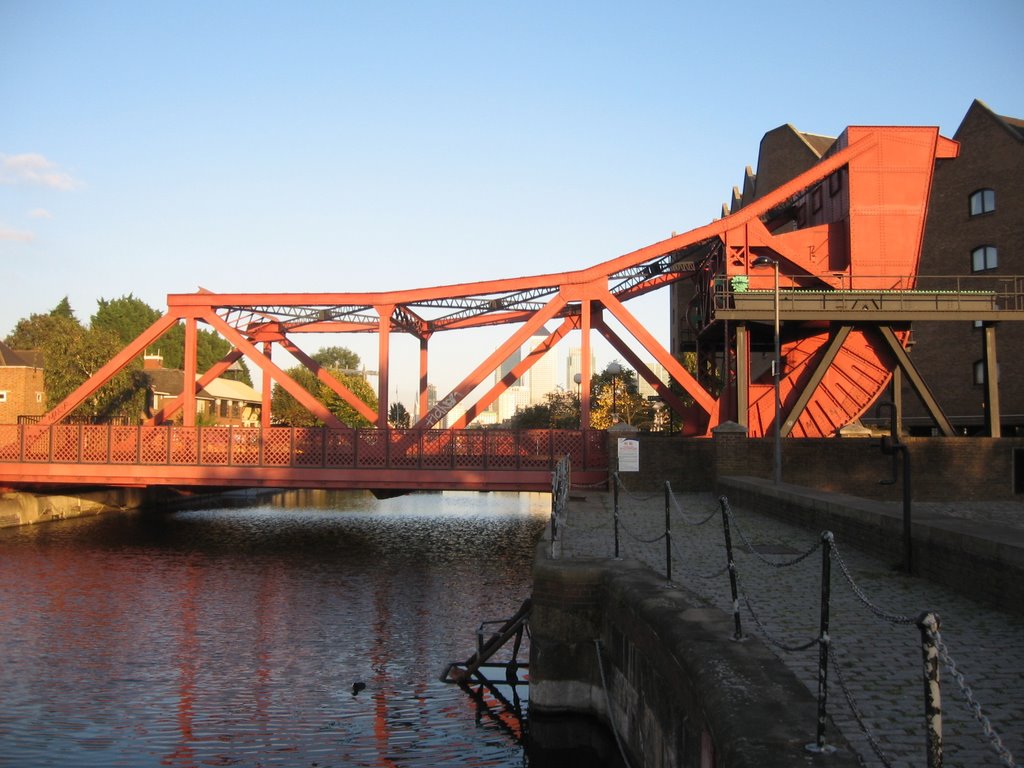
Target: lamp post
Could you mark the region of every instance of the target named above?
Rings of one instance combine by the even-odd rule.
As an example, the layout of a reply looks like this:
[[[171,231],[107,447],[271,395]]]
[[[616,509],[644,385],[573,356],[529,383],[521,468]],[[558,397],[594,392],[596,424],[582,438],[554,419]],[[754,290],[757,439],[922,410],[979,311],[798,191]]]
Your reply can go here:
[[[773,365],[774,407],[774,452],[773,481],[775,485],[780,484],[782,479],[781,456],[781,412],[780,379],[781,358],[780,343],[780,305],[779,282],[779,264],[777,259],[773,259],[765,255],[761,255],[754,259],[752,266],[756,268],[771,266],[774,272],[774,354]]]
[[[580,424],[582,430],[582,414],[581,391],[582,374],[578,372],[574,374],[573,379],[577,386],[577,406],[580,412]]]
[[[617,409],[617,377],[622,373],[622,367],[618,362],[614,361],[607,366],[606,370],[612,377],[613,402],[612,407],[612,416],[616,421],[618,420]]]

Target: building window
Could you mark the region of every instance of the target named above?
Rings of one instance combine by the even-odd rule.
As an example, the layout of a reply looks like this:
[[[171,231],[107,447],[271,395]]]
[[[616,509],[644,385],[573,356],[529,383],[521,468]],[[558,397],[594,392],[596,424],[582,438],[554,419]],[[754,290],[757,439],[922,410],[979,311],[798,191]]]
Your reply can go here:
[[[812,203],[812,212],[818,212],[822,206],[822,189],[820,185],[814,188],[811,195]]]
[[[969,200],[970,215],[971,217],[993,212],[995,209],[995,194],[993,189],[980,189],[971,194]]]
[[[972,251],[972,272],[978,272],[993,269],[998,266],[998,258],[996,246],[987,245],[976,248]]]
[[[42,403],[43,401],[43,393],[41,392],[36,392],[35,394],[35,398],[37,403]]]
[[[839,193],[841,186],[841,175],[842,171],[840,169],[828,177],[829,185],[829,190],[830,196],[834,196]]]
[[[0,390],[0,403],[6,402],[7,400],[7,391],[4,391]]]

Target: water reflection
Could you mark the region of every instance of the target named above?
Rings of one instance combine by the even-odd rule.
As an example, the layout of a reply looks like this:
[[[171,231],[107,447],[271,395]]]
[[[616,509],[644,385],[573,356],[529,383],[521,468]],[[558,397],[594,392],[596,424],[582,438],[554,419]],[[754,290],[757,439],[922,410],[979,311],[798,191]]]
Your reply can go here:
[[[474,700],[457,687],[437,681],[442,666],[471,652],[480,620],[510,616],[528,594],[534,544],[548,517],[547,495],[454,493],[416,495],[381,501],[362,493],[304,491],[176,511],[127,513],[0,531],[0,620],[5,658],[0,670],[0,765],[151,766],[241,765],[300,766],[528,765],[532,759],[502,716],[479,716]]]

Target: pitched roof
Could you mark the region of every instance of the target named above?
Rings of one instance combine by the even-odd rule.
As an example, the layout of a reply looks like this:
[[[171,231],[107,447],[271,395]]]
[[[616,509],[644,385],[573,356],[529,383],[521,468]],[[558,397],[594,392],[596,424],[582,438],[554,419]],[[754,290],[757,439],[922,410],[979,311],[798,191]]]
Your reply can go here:
[[[241,382],[223,378],[217,378],[206,386],[197,396],[202,399],[216,399],[255,402],[262,402],[261,394],[249,386]],[[142,373],[148,378],[150,388],[155,392],[163,395],[176,396],[182,394],[184,387],[184,374],[183,370],[159,368],[147,370]]]
[[[996,114],[987,104],[979,99],[975,99],[969,108],[955,134],[954,139],[958,136],[970,119],[977,113],[983,114],[1000,125],[1019,141],[1024,141],[1024,120],[1017,118]]]
[[[15,350],[0,340],[0,366],[11,367],[22,367],[43,368],[44,358],[43,352],[39,350]]]

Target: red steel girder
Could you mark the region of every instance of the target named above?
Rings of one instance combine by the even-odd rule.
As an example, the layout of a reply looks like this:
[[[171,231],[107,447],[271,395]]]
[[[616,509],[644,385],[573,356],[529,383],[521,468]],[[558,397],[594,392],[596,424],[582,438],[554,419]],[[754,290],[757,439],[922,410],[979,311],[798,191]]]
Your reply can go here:
[[[176,322],[186,322],[186,380],[195,379],[195,322],[202,321],[214,328],[263,371],[266,381],[275,380],[328,425],[338,421],[269,359],[273,343],[287,344],[289,334],[324,332],[376,332],[379,337],[380,396],[376,424],[386,425],[389,337],[392,332],[409,333],[421,339],[420,402],[426,390],[426,342],[434,332],[514,323],[520,328],[473,370],[434,410],[422,416],[420,427],[434,424],[481,383],[519,346],[550,320],[563,319],[560,331],[579,328],[589,355],[589,329],[596,328],[649,379],[649,374],[636,352],[605,326],[600,313],[606,308],[624,325],[636,342],[670,372],[696,405],[705,432],[716,424],[720,411],[718,400],[703,388],[624,307],[625,301],[685,278],[705,281],[733,275],[748,275],[751,287],[763,287],[772,277],[749,269],[756,255],[770,254],[784,268],[788,282],[799,276],[825,288],[873,285],[858,266],[861,262],[879,267],[884,281],[915,272],[935,157],[955,157],[956,146],[932,128],[849,128],[821,162],[789,182],[722,219],[581,270],[425,288],[371,292],[176,294],[168,295],[168,313],[42,419],[45,424],[60,421]],[[810,218],[791,231],[776,228],[789,220],[803,205]],[[179,404],[190,422],[196,390],[187,386]],[[589,367],[584,354],[585,382],[581,392],[585,426],[589,407]],[[856,414],[867,402],[844,408],[843,414]],[[839,192],[814,209],[827,190]],[[867,389],[875,388],[887,377],[882,372]],[[213,369],[199,375],[202,382],[215,375]],[[813,397],[804,412],[816,413]],[[762,408],[754,398],[751,416]],[[470,407],[474,413],[484,406],[482,401]],[[682,404],[667,398],[676,409]],[[484,398],[496,397],[494,388]]]

